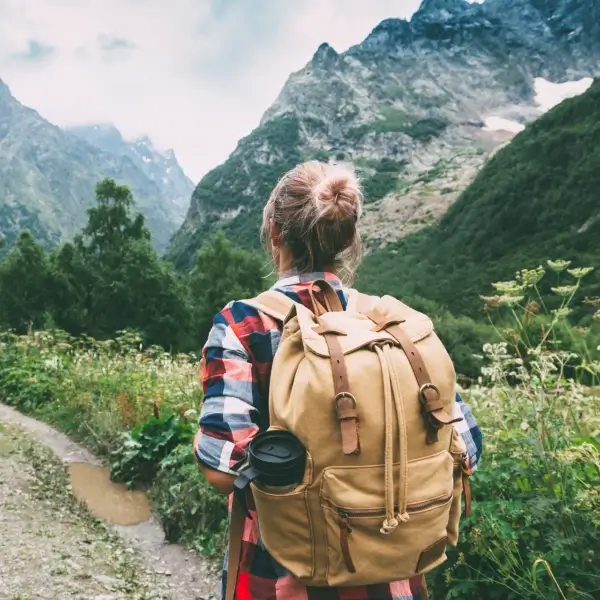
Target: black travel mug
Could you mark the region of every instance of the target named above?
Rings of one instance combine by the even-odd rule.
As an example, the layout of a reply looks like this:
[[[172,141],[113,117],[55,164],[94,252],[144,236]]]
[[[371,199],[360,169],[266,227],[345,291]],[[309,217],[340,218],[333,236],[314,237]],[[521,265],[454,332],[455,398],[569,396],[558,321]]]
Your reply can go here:
[[[241,509],[249,518],[246,496],[248,488],[252,482],[256,482],[264,489],[274,493],[290,491],[299,485],[302,481],[306,465],[306,450],[298,438],[288,431],[274,429],[259,434],[250,443],[247,450],[248,458],[248,465],[234,481],[234,494]]]

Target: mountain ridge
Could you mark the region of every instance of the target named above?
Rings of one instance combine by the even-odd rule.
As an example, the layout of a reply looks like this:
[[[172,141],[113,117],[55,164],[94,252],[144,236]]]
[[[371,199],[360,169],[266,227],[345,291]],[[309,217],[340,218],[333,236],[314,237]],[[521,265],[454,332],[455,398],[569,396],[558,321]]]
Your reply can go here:
[[[435,221],[456,199],[489,157],[515,133],[491,131],[485,120],[494,117],[525,125],[543,114],[536,102],[536,77],[558,82],[600,75],[600,22],[588,23],[596,13],[597,0],[580,3],[575,0],[488,0],[482,4],[470,4],[461,0],[427,0],[410,20],[388,19],[377,25],[364,41],[339,54],[327,43],[322,43],[304,68],[290,75],[274,103],[265,112],[256,129],[240,143],[224,163],[206,175],[195,189],[186,219],[170,245],[168,257],[182,269],[192,264],[194,253],[205,238],[218,227],[244,246],[256,246],[258,238],[258,213],[279,176],[296,161],[313,158],[354,164],[362,179],[366,194],[365,234],[371,250]],[[523,13],[528,17],[526,26],[518,19]]]
[[[13,96],[7,84],[0,79],[0,232],[9,246],[23,229],[30,229],[46,248],[50,248],[72,236],[85,223],[86,209],[95,204],[95,183],[108,176],[131,187],[138,205],[138,209],[145,217],[152,234],[155,247],[162,251],[181,222],[187,204],[180,195],[172,202],[162,183],[155,181],[132,155],[110,152],[48,121],[37,111],[24,105]],[[189,190],[194,187],[189,181]]]
[[[600,185],[600,172],[597,168],[600,157],[600,78],[587,91],[555,107],[515,137],[511,144],[501,149],[484,167],[469,187],[436,224],[368,256],[359,274],[358,283],[374,293],[390,293],[401,297],[426,298],[445,306],[455,315],[480,316],[483,304],[480,295],[493,295],[489,282],[514,279],[514,273],[524,268],[533,269],[540,264],[545,267],[547,259],[572,261],[571,267],[593,267],[594,271],[583,280],[580,296],[600,297],[600,201],[596,191]]]

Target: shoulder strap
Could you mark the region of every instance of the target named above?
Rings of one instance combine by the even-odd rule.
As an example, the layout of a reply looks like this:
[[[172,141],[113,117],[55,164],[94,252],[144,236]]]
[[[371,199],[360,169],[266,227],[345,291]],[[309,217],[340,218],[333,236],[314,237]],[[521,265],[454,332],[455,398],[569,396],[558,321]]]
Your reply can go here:
[[[331,284],[323,278],[312,282],[309,288],[309,296],[310,296],[313,308],[313,312],[318,316],[327,312],[343,312],[343,307],[339,298],[335,290]],[[315,287],[321,291],[325,302],[325,306],[321,305],[317,300],[315,296]]]
[[[226,586],[226,592],[224,600],[234,600],[237,583],[242,546],[245,517],[240,508],[234,494],[230,519],[229,530],[228,564]]]
[[[296,303],[283,293],[275,290],[268,290],[251,299],[243,300],[243,302],[270,316],[276,320],[283,322],[287,319],[295,304]]]

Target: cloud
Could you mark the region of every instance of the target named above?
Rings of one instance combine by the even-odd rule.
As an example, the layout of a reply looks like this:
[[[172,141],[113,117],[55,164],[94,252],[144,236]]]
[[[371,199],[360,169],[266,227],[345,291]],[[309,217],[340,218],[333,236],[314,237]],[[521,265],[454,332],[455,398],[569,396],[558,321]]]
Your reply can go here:
[[[53,47],[40,42],[36,40],[27,40],[27,49],[22,51],[16,51],[9,54],[9,58],[15,61],[22,62],[20,61],[31,62],[40,62],[51,56],[55,52]]]
[[[305,66],[323,40],[340,52],[359,42],[384,18],[409,16],[418,6],[420,0],[304,0],[294,3],[277,0],[52,0],[0,0],[0,74],[15,96],[53,122],[62,125],[112,121],[127,138],[147,133],[160,148],[173,147],[185,170],[196,180],[227,157],[238,141],[258,124],[262,115],[276,97],[290,73]],[[23,69],[13,56],[27,48],[30,40],[43,40],[39,46],[54,49],[51,60],[42,62],[36,69]]]
[[[135,48],[135,44],[131,41],[120,37],[108,36],[104,34],[99,34],[98,39],[101,49],[107,52],[119,51],[128,50]]]

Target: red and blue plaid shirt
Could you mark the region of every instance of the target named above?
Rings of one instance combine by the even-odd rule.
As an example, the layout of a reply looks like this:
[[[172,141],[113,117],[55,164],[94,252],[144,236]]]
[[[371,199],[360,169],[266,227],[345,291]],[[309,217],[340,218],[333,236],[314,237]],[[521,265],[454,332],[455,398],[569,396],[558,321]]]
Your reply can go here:
[[[230,302],[216,317],[203,352],[205,363],[203,380],[204,402],[200,419],[200,428],[194,444],[194,451],[199,462],[209,467],[226,473],[235,474],[233,467],[245,457],[245,448],[261,427],[261,415],[268,415],[269,380],[272,362],[280,340],[280,325],[273,319],[242,302]],[[245,520],[242,549],[236,592],[236,600],[421,600],[421,577],[385,584],[348,588],[306,588],[272,558],[262,543],[259,532],[257,518]],[[302,275],[292,275],[279,280],[274,287],[295,301],[308,307],[312,306],[308,291],[310,283],[317,279],[327,279],[336,290],[345,309],[347,296],[338,278],[330,273],[313,273]],[[457,426],[467,445],[472,467],[476,470],[481,452],[481,433],[469,408],[458,398],[457,408],[465,418]],[[222,597],[225,598],[227,563],[226,556],[222,579]]]

